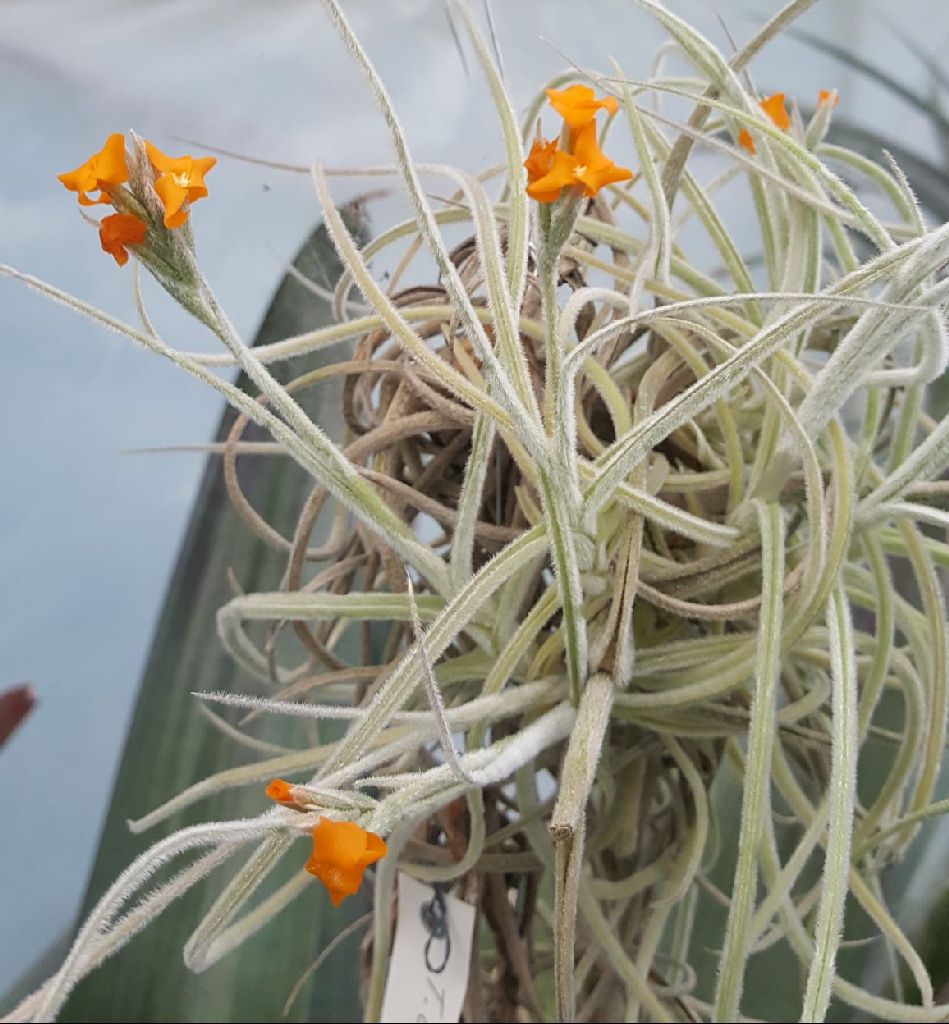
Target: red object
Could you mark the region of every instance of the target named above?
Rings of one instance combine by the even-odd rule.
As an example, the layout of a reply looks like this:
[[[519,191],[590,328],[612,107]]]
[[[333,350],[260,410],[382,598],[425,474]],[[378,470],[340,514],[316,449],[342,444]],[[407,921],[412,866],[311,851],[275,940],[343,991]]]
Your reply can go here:
[[[1,747],[28,715],[36,703],[36,695],[34,689],[29,684],[22,684],[8,689],[0,693],[0,745]]]

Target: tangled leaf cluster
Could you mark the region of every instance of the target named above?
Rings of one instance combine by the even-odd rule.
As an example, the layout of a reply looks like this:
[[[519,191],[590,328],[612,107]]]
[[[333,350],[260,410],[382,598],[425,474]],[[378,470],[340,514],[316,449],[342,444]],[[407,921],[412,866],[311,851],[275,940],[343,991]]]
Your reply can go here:
[[[778,943],[802,965],[801,1020],[823,1020],[833,996],[867,1017],[898,1021],[943,1021],[926,969],[882,895],[881,876],[941,805],[933,798],[946,737],[947,625],[938,569],[949,564],[949,546],[928,528],[947,528],[949,421],[926,414],[926,385],[945,370],[948,227],[928,228],[898,167],[880,167],[825,141],[837,95],[825,92],[807,121],[779,95],[760,102],[743,75],[750,58],[812,1],[793,1],[729,60],[656,0],[636,0],[664,26],[692,74],[633,82],[618,67],[608,76],[570,72],[549,85],[592,105],[586,122],[527,152],[546,94],[540,91],[520,123],[477,24],[459,8],[497,114],[506,153],[499,198],[489,195],[496,176],[415,164],[387,92],[334,0],[323,1],[383,112],[413,216],[360,248],[346,228],[322,165],[307,168],[345,271],[334,295],[339,323],[255,350],[242,345],[199,271],[187,236],[165,246],[159,270],[147,240],[136,255],[229,349],[226,358],[180,353],[151,330],[121,324],[47,284],[7,270],[171,360],[223,393],[240,413],[224,452],[229,492],[251,528],[288,557],[283,589],[236,597],[219,614],[221,640],[267,695],[203,694],[205,700],[271,714],[343,720],[342,738],[202,781],[133,825],[143,829],[223,786],[291,776],[271,784],[280,804],[255,818],[188,828],[158,843],[128,868],[85,923],[62,969],[9,1020],[52,1020],[74,984],[189,887],[251,844],[257,845],[184,949],[188,966],[201,971],[277,914],[311,882],[303,872],[255,906],[254,890],[303,835],[345,821],[348,892],[375,860],[365,1018],[378,1017],[388,960],[396,870],[448,885],[479,909],[482,969],[470,978],[465,1020],[737,1020],[750,956]],[[253,421],[314,478],[292,537],[279,534],[241,494],[234,466]],[[852,901],[921,994],[915,1005],[836,973],[846,901]],[[728,234],[715,205],[721,190],[743,183],[757,217],[759,269]],[[301,410],[300,395],[327,379],[340,385],[344,430],[338,445]],[[698,976],[702,899],[728,907],[715,977]],[[345,341],[342,358],[279,384],[269,367]],[[738,834],[717,834],[716,779],[740,781]],[[856,796],[861,754],[872,739],[892,750],[886,770]],[[601,153],[622,132],[636,148],[635,180]],[[193,858],[162,888],[137,896],[156,867],[182,854]],[[695,148],[713,152],[722,172],[704,184],[688,161]],[[429,285],[403,285],[406,267],[422,251],[433,259]],[[704,269],[693,262],[681,237],[687,226],[716,256]],[[260,391],[255,399],[213,371],[236,363]],[[874,214],[844,177],[882,193],[890,212]],[[456,191],[448,201],[431,201],[422,175],[447,180]],[[736,865],[725,890],[710,881],[716,852]],[[145,208],[159,209],[148,174],[130,183]],[[656,96],[670,97],[692,112],[684,124],[665,113]],[[370,262],[392,252],[396,268],[383,285]],[[450,249],[442,231],[465,224],[470,237]],[[599,144],[590,126],[598,109],[606,115]],[[594,149],[603,180],[587,180]]]

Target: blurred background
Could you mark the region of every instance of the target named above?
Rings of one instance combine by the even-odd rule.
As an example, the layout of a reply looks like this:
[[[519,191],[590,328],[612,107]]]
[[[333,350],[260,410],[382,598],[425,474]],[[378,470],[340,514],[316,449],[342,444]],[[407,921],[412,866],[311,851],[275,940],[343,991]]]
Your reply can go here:
[[[144,662],[205,463],[201,454],[142,454],[132,449],[200,443],[212,438],[222,411],[218,397],[165,363],[11,281],[0,278],[0,357],[4,377],[0,410],[0,688],[32,682],[39,704],[0,752],[0,995],[71,927],[83,896]],[[275,160],[349,165],[387,163],[390,158],[381,122],[319,4],[311,0],[174,0],[132,4],[119,0],[0,0],[0,261],[40,277],[130,322],[136,322],[129,267],[118,269],[55,176],[82,163],[113,132],[134,129],[171,153],[202,151],[179,137]],[[818,41],[783,38],[760,55],[750,70],[762,92],[783,91],[808,106],[822,87],[840,90],[838,119],[911,154],[934,220],[949,197],[941,177],[945,163],[939,62],[949,40],[949,9],[944,0],[820,0],[799,24]],[[395,99],[417,158],[479,169],[499,159],[501,148],[480,79],[463,71],[442,0],[348,0],[345,7]],[[251,339],[286,266],[320,218],[308,179],[223,158],[209,176],[210,196],[194,209],[193,222],[200,262],[240,333]],[[645,77],[663,34],[630,0],[494,0],[493,11],[508,84],[522,108],[541,82],[571,62],[604,70],[615,55],[632,77]],[[730,33],[740,45],[778,5],[761,0],[669,0],[668,4],[728,51]],[[212,350],[215,341],[174,310],[164,293],[146,288],[150,311],[164,337],[179,348]],[[340,180],[338,198],[355,194],[362,185]]]

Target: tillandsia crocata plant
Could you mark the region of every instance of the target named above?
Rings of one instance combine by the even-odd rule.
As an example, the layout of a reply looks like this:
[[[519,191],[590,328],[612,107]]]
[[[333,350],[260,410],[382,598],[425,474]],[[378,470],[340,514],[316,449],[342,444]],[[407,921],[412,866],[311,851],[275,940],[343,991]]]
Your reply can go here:
[[[519,121],[489,48],[464,4],[457,7],[497,114],[505,161],[482,175],[415,162],[387,92],[335,0],[323,4],[368,83],[394,147],[395,166],[373,170],[401,182],[414,213],[360,248],[338,212],[324,165],[306,167],[345,271],[334,295],[339,323],[252,350],[236,334],[196,262],[189,215],[214,159],[167,156],[137,137],[111,136],[97,156],[61,179],[84,203],[112,204],[100,227],[102,247],[122,265],[131,255],[225,345],[224,355],[193,355],[168,346],[146,316],[133,328],[18,270],[3,272],[99,321],[214,387],[238,410],[225,461],[243,456],[242,430],[253,421],[313,478],[292,537],[278,534],[244,498],[232,473],[228,487],[251,529],[287,555],[286,583],[278,592],[240,594],[219,611],[219,639],[258,685],[254,693],[198,693],[201,700],[263,714],[342,720],[343,736],[204,779],[131,824],[141,831],[230,785],[260,786],[259,816],[190,827],[161,840],[128,867],[82,926],[62,967],[7,1020],[53,1020],[77,982],[198,881],[253,847],[186,945],[185,963],[201,972],[275,917],[319,877],[336,904],[371,876],[375,911],[366,941],[365,1019],[378,1019],[390,952],[396,870],[445,887],[477,908],[478,936],[463,1017],[467,1020],[741,1020],[744,979],[754,953],[778,945],[800,969],[799,1019],[822,1021],[833,998],[867,1020],[944,1021],[926,967],[885,900],[881,880],[927,819],[948,809],[934,797],[946,738],[947,625],[938,571],[949,563],[949,546],[929,528],[949,528],[949,422],[926,415],[926,386],[946,369],[949,226],[927,227],[901,170],[831,148],[838,174],[823,156],[837,94],[823,89],[806,124],[792,96],[758,96],[746,74],[751,58],[814,0],[793,0],[730,58],[655,0],[635,0],[662,24],[690,73],[635,80],[616,64],[606,75],[573,69],[541,89]],[[848,901],[894,963],[893,987],[837,970]],[[345,429],[334,442],[297,402],[319,379],[339,382]],[[745,252],[726,230],[715,204],[726,184],[745,187],[759,235]],[[280,383],[271,368],[346,341],[339,360]],[[858,770],[871,739],[888,743],[887,767],[857,793]],[[260,883],[282,858],[300,858],[300,871],[275,892],[254,901]],[[432,259],[428,285],[403,286],[404,267],[421,251]],[[709,902],[726,907],[725,931],[710,942],[700,925]],[[741,808],[730,831],[717,790],[730,779]],[[710,152],[721,172],[704,184],[689,157]],[[183,856],[184,865],[155,891],[145,888],[158,867]],[[880,193],[888,209],[875,214],[844,177]],[[253,397],[218,372],[236,364],[260,392]],[[400,247],[396,270],[383,282],[371,266]],[[422,177],[448,181],[455,195],[432,200]],[[660,96],[689,107],[685,123],[665,114]],[[444,232],[462,225],[470,237],[450,249]],[[732,859],[726,883],[712,882],[717,861]],[[914,982],[919,1001],[902,998],[901,972]],[[635,156],[629,169],[616,161],[623,138]],[[342,656],[342,638],[356,635],[358,657]],[[684,238],[714,257],[699,267]],[[864,263],[855,254],[857,237],[874,252]],[[314,843],[304,872],[300,842]],[[716,968],[699,964],[714,944]]]

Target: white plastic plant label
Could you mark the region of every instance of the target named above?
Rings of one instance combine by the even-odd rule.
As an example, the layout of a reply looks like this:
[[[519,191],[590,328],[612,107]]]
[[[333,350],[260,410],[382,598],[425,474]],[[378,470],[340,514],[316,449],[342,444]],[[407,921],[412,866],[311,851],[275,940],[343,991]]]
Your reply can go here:
[[[444,893],[439,889],[400,873],[398,879],[398,917],[381,1016],[381,1024],[402,1024],[407,1021],[419,1024],[458,1024],[467,986],[475,915],[475,907]]]

